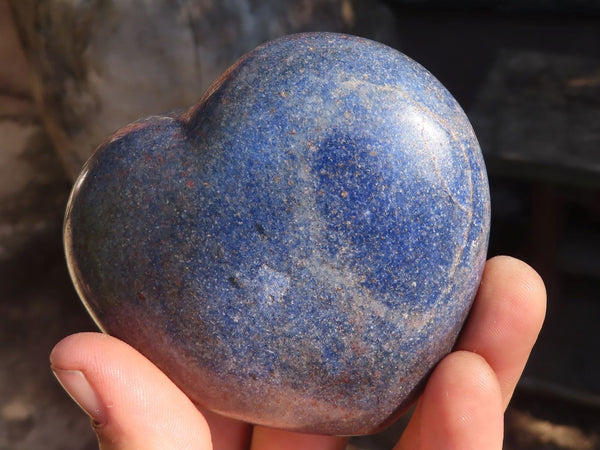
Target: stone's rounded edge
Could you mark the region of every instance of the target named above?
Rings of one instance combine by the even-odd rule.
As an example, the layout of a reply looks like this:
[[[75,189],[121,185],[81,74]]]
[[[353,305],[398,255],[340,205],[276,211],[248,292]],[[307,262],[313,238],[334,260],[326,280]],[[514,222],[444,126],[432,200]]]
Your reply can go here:
[[[95,278],[88,273],[84,273],[89,260],[80,260],[87,253],[81,250],[82,246],[88,244],[85,234],[78,236],[73,236],[80,232],[77,226],[73,226],[73,220],[81,222],[83,216],[94,216],[93,211],[98,204],[98,200],[110,198],[118,193],[119,176],[114,177],[112,189],[99,189],[106,192],[98,195],[97,185],[100,183],[95,179],[100,172],[106,175],[112,172],[112,167],[104,167],[109,160],[104,157],[106,153],[115,152],[115,147],[121,147],[121,140],[135,140],[146,129],[153,127],[161,131],[154,131],[155,137],[160,137],[162,133],[167,135],[176,133],[181,126],[180,118],[181,112],[177,111],[169,114],[145,117],[122,127],[106,138],[94,151],[84,164],[72,187],[67,203],[63,220],[63,243],[66,265],[75,289],[84,306],[96,325],[102,332],[112,334],[110,324],[105,323],[102,312],[103,308],[98,306],[105,300],[94,293],[94,287],[87,280]],[[127,144],[123,147],[135,147],[135,144]],[[74,211],[78,217],[73,219]]]
[[[346,428],[340,426],[336,429],[336,425],[331,425],[328,432],[323,425],[317,425],[311,424],[302,429],[302,431],[311,432],[325,432],[329,434],[359,434],[376,432],[380,427],[385,426],[380,424],[382,420],[384,424],[394,416],[400,413],[399,411],[395,410],[390,415],[390,411],[387,411],[384,415],[385,419],[377,420],[378,423],[372,423],[367,426],[360,428],[360,432],[355,432]],[[108,141],[103,148],[104,149],[112,145],[116,145],[123,139],[130,138],[134,134],[143,130],[146,126],[129,126],[119,132]],[[95,316],[93,310],[95,308],[89,306],[85,299],[86,295],[85,293],[81,294],[85,304],[88,309],[96,321],[102,327],[99,323],[103,320]],[[92,162],[89,163],[91,168],[97,161],[97,160],[102,158],[103,152],[104,151],[100,151],[92,158]],[[78,187],[77,191],[79,191],[81,186],[85,184],[86,177],[89,170],[86,165],[85,175],[83,177],[81,182],[78,182],[79,187]],[[179,121],[189,124],[189,117],[184,114],[183,116],[180,116]],[[206,98],[207,99],[221,87],[221,84],[218,84],[215,88],[215,90],[209,94]],[[411,390],[411,395],[415,396],[420,387],[416,387]],[[277,426],[277,424],[269,421],[264,421],[263,424],[271,426]],[[252,420],[247,415],[237,416],[238,417],[247,420]],[[222,374],[218,373],[211,375],[218,379]],[[71,202],[67,213],[69,214],[72,207],[72,202]],[[188,128],[184,131],[188,134],[192,131]],[[250,59],[247,57],[241,60],[243,61],[247,61]],[[298,36],[301,37],[306,36],[306,34],[302,34]],[[229,71],[228,75],[232,75],[233,71]],[[235,416],[235,413],[231,413],[229,414]],[[404,405],[400,407],[404,410]],[[232,67],[238,67],[237,64]],[[181,384],[185,386],[186,382]],[[289,398],[293,398],[293,396],[288,396]],[[287,426],[283,426],[286,428],[291,428]],[[340,35],[334,34],[335,37]],[[118,335],[118,331],[115,333],[113,333]],[[405,400],[404,404],[405,403],[409,400]],[[71,231],[69,229],[69,236]],[[147,122],[151,124],[151,121]],[[81,275],[79,278],[82,279]],[[219,409],[217,408],[211,408],[214,409]],[[67,228],[65,225],[65,229]],[[72,274],[74,273],[72,270]]]
[[[328,48],[324,44],[324,39],[330,44],[345,45],[349,49],[358,45],[363,46],[363,50],[378,51],[380,56],[387,56],[391,62],[394,58],[402,61],[402,65],[406,65],[415,74],[415,78],[425,77],[429,85],[439,94],[443,97],[443,101],[447,102],[464,114],[463,110],[451,94],[443,85],[429,70],[413,59],[399,50],[386,44],[364,37],[340,32],[320,31],[312,31],[308,32],[301,32],[285,35],[262,43],[239,58],[222,73],[216,80],[211,83],[198,102],[182,113],[180,117],[184,123],[197,123],[193,120],[197,114],[202,112],[201,106],[214,94],[221,89],[226,81],[235,76],[238,71],[242,69],[245,63],[254,61],[258,58],[268,58],[301,42],[310,50],[314,51],[311,43],[320,46],[322,50]],[[331,45],[330,50],[336,50]],[[426,99],[425,95],[420,100]]]
[[[89,170],[90,159],[88,159],[77,178],[70,193],[67,204],[63,221],[63,242],[65,259],[68,271],[76,291],[79,297],[93,321],[102,332],[106,332],[103,328],[96,314],[89,305],[88,301],[90,294],[89,289],[85,289],[85,284],[80,270],[73,236],[72,213],[76,203],[79,192],[87,177]]]

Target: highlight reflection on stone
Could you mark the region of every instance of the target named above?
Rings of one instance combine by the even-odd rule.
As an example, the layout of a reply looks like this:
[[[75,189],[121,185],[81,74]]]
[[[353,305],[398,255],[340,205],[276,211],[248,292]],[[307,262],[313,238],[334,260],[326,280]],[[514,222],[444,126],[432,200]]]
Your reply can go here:
[[[434,365],[451,350],[474,298],[486,255],[490,209],[486,174],[479,146],[467,118],[455,100],[429,72],[394,49],[358,37],[328,33],[291,35],[265,44],[244,56],[216,81],[199,103],[183,113],[147,118],[123,128],[102,144],[86,165],[73,190],[65,221],[65,246],[72,277],[83,300],[101,329],[132,344],[162,369],[194,402],[227,416],[279,428],[322,434],[364,434],[378,431],[411,404]]]

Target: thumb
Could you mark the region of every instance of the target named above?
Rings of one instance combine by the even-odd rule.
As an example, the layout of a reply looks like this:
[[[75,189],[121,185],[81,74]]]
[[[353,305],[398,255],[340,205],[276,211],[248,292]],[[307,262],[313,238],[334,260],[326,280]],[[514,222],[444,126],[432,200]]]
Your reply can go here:
[[[118,339],[99,333],[81,333],[67,337],[57,344],[50,355],[51,367],[58,380],[73,399],[90,417],[102,449],[157,449],[161,448],[196,449],[212,449],[210,433],[206,420],[190,400],[155,366],[136,350]]]

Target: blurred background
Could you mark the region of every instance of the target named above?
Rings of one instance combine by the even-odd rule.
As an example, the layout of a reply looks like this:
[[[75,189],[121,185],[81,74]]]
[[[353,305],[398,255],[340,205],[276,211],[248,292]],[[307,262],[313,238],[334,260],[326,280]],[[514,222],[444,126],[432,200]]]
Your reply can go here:
[[[488,167],[492,198],[492,227],[489,255],[510,254],[525,260],[541,273],[548,288],[549,302],[545,326],[506,415],[505,449],[600,449],[600,183],[600,0],[454,0],[220,0],[0,0],[0,449],[93,449],[97,447],[87,419],[61,390],[49,371],[48,355],[53,345],[66,334],[95,328],[73,290],[64,263],[61,232],[63,212],[72,183],[86,158],[109,132],[139,117],[193,104],[213,80],[241,55],[263,41],[291,32],[317,30],[348,32],[388,43],[424,65],[454,94],[469,116],[479,138]],[[379,435],[352,440],[353,449],[389,449],[401,431],[401,423]]]

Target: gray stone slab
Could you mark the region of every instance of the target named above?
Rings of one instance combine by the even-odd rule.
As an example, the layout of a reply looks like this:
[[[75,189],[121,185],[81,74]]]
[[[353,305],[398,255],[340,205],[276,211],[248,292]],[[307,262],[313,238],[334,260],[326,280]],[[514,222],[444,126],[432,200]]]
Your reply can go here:
[[[388,3],[408,7],[449,9],[460,10],[488,10],[516,12],[568,13],[596,13],[600,12],[600,1],[595,0],[504,0],[500,2],[492,0],[462,0],[458,1],[448,0],[388,0]]]
[[[557,55],[526,51],[502,50],[499,54],[486,82],[481,90],[469,115],[478,136],[489,167],[492,172],[573,184],[586,183],[600,186],[600,58],[566,55]]]

